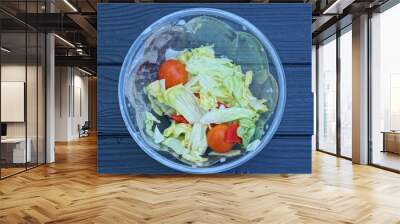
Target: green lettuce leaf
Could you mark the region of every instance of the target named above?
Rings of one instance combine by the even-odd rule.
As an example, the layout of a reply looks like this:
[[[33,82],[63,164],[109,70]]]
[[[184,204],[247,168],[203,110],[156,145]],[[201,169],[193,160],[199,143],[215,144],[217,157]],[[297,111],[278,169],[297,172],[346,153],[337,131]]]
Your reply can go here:
[[[250,120],[255,120],[259,117],[258,116],[256,112],[252,110],[238,107],[230,107],[232,108],[218,109],[212,110],[208,112],[200,119],[200,123],[205,124],[209,124],[213,123],[218,124],[224,123],[232,121],[246,118]]]
[[[206,110],[212,109],[214,105],[214,101],[218,101],[223,102],[232,106],[238,106],[254,110],[257,112],[265,112],[268,110],[265,100],[260,100],[253,96],[250,90],[250,85],[253,79],[253,72],[247,71],[244,75],[240,66],[235,64],[230,60],[226,58],[215,58],[215,54],[213,50],[213,46],[207,46],[184,51],[179,55],[181,61],[186,64],[186,69],[192,77],[186,85],[192,92],[199,93],[203,95],[200,101],[200,106]]]
[[[217,99],[211,92],[201,91],[199,94],[200,98],[199,96],[200,107],[207,111],[211,109],[216,108],[218,104],[217,103]]]
[[[190,90],[182,85],[177,85],[166,90],[165,95],[166,104],[173,108],[180,114],[184,116],[186,120],[192,123],[198,122],[205,112],[200,106],[198,100]]]
[[[153,96],[155,98],[160,102],[166,101],[164,99],[164,94],[166,89],[165,86],[165,81],[164,79],[162,80],[156,80],[147,85],[146,89],[146,93],[149,95]]]
[[[207,126],[199,123],[194,123],[190,136],[189,141],[188,147],[191,152],[191,154],[198,155],[200,156],[204,154],[208,147],[206,134]]]
[[[154,142],[157,143],[157,144],[162,142],[162,140],[163,142],[165,138],[164,137],[159,130],[157,126],[155,126],[153,140],[154,138]]]
[[[232,157],[241,155],[242,151],[241,153],[241,150],[231,150],[231,151],[224,153],[219,153],[212,151],[209,153],[207,154],[210,155],[215,156],[219,156]]]
[[[189,152],[189,150],[184,147],[178,139],[170,137],[171,138],[167,138],[161,143],[164,145],[168,147],[173,150],[173,151],[179,155],[188,154]]]
[[[189,80],[188,82],[183,85],[194,93],[196,93],[200,92],[201,87],[199,83],[199,76],[195,76],[190,79]]]
[[[150,102],[150,105],[153,110],[157,115],[161,116],[165,114],[170,115],[175,113],[175,110],[165,104],[165,80],[156,80],[149,84],[145,89],[145,91],[147,95]]]
[[[174,151],[177,154],[181,156],[186,160],[197,163],[202,163],[207,161],[207,158],[202,157],[198,155],[196,155],[190,154],[189,150],[183,146],[179,140],[171,137],[172,138],[167,138],[161,143],[164,145],[168,147]]]
[[[234,105],[237,105],[241,107],[252,109],[258,112],[265,112],[268,110],[266,104],[266,99],[260,99],[260,100],[253,96],[249,88],[252,80],[252,73],[247,71],[246,75],[235,75],[224,78],[224,85],[234,97],[235,101]]]
[[[149,136],[153,137],[154,133],[152,129],[153,129],[154,122],[159,123],[161,122],[151,113],[146,111],[145,119],[144,124],[145,122],[145,131]]]
[[[251,71],[247,71],[249,72],[246,72],[244,81],[244,85],[248,88],[249,88],[253,78],[252,79],[253,75],[253,72]]]
[[[256,128],[255,121],[250,119],[240,119],[239,122],[239,126],[237,130],[237,135],[242,138],[242,143],[246,148],[248,145],[251,141],[254,135]]]
[[[261,142],[259,139],[256,139],[254,140],[250,143],[247,145],[246,150],[247,151],[252,151],[256,149]]]
[[[212,45],[207,45],[209,46],[204,46],[197,48],[196,48],[189,50],[187,49],[180,53],[177,58],[181,63],[185,64],[191,59],[194,57],[202,57],[213,58],[215,57],[215,53]]]
[[[265,128],[264,130],[266,119],[265,117],[262,117],[258,120],[257,121],[255,125],[256,127],[255,126],[255,131],[254,138],[257,139],[261,139],[265,132]]]
[[[231,60],[224,58],[220,58],[198,57],[192,57],[186,64],[186,70],[191,74],[205,74],[214,76],[218,76],[222,78],[230,76],[238,72],[240,72],[240,66],[237,66],[233,64]]]
[[[163,135],[165,138],[172,137],[178,139],[182,144],[182,145],[186,147],[188,145],[189,141],[190,134],[192,129],[191,125],[183,123],[178,123],[172,122],[170,126],[164,130]]]

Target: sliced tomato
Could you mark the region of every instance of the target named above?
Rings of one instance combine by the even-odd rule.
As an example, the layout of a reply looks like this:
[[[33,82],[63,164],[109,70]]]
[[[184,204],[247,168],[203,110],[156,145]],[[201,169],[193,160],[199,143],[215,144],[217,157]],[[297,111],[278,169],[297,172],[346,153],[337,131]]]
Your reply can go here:
[[[171,115],[171,119],[175,121],[177,123],[190,123],[183,117],[185,116],[179,115]]]
[[[232,122],[228,127],[225,137],[225,141],[229,143],[236,144],[241,144],[242,142],[242,140],[237,134],[238,125],[237,122]]]
[[[169,88],[176,85],[186,83],[188,80],[188,74],[185,68],[185,67],[186,66],[177,60],[167,60],[161,64],[159,71],[159,79],[165,79],[165,82],[166,88]]]

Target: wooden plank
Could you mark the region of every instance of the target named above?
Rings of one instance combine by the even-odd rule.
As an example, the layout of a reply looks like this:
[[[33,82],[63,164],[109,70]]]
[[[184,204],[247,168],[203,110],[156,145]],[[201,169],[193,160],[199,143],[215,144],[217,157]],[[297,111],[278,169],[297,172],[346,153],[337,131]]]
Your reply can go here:
[[[282,4],[266,5],[258,4],[256,8],[254,4],[213,4],[207,6],[226,10],[238,14],[251,22],[267,35],[277,50],[283,63],[286,75],[287,85],[287,101],[283,120],[275,136],[268,146],[255,158],[239,168],[232,170],[226,173],[299,173],[310,172],[311,152],[311,135],[313,131],[313,97],[311,91],[311,34],[310,30],[311,12],[310,5],[302,4]],[[98,132],[99,137],[98,146],[98,171],[102,173],[144,173],[149,174],[172,173],[176,172],[160,164],[149,157],[140,149],[129,135],[123,122],[120,114],[117,91],[118,87],[119,69],[127,51],[134,40],[146,27],[161,17],[175,11],[191,7],[199,7],[199,4],[146,4],[116,4],[112,5],[100,5],[98,25],[99,32],[98,75]]]
[[[285,66],[287,85],[287,101],[283,120],[277,132],[277,135],[282,134],[286,135],[309,134],[313,134],[313,97],[311,91],[311,76],[310,67],[305,65],[295,65],[291,66]],[[104,134],[127,134],[127,130],[121,116],[118,101],[118,91],[119,66],[98,66],[98,132]]]
[[[227,174],[264,173],[311,173],[311,136],[275,136],[263,151],[259,153],[256,157],[239,167],[226,172]],[[138,174],[173,174],[179,172],[169,168],[159,163],[150,157],[141,150],[130,136],[106,136],[98,135],[98,173]]]
[[[98,61],[99,65],[121,65],[126,54],[131,45],[141,32],[158,19],[170,13],[187,8],[198,7],[209,7],[221,9],[234,13],[241,16],[251,22],[265,34],[270,40],[278,52],[283,63],[302,63],[311,64],[311,4],[257,4],[256,8],[253,4],[234,4],[231,3],[227,4],[98,4]]]

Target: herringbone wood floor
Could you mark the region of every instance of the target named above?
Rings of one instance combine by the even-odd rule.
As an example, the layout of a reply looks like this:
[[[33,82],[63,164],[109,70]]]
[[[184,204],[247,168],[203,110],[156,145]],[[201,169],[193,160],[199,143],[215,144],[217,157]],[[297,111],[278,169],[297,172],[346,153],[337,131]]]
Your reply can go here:
[[[371,167],[354,165],[348,161],[320,153],[313,153],[313,175],[205,176],[148,176],[100,175],[96,173],[96,141],[94,137],[66,144],[57,144],[57,163],[40,167],[10,178],[0,181],[0,223],[153,223],[325,223],[400,223],[400,175]]]

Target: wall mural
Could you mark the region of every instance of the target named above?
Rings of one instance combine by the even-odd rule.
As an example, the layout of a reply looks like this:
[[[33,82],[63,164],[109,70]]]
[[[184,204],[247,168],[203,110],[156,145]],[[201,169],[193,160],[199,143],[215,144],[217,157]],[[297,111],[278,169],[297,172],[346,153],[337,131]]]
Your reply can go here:
[[[311,6],[305,4],[113,4],[99,4],[98,24],[99,31],[98,56],[98,173],[166,174],[183,172],[198,174],[226,173],[311,173],[311,136],[313,132],[313,99],[311,91]]]

